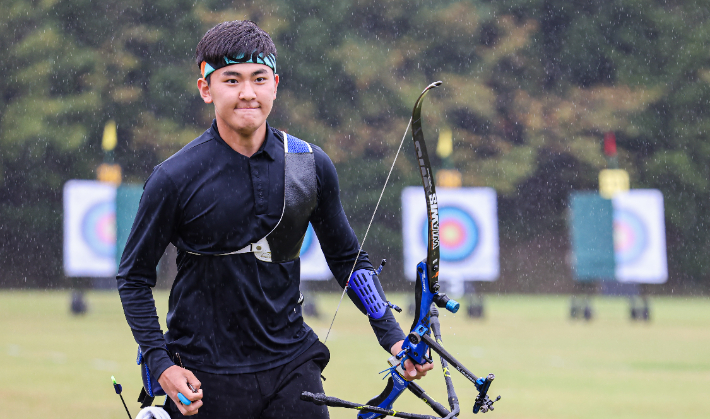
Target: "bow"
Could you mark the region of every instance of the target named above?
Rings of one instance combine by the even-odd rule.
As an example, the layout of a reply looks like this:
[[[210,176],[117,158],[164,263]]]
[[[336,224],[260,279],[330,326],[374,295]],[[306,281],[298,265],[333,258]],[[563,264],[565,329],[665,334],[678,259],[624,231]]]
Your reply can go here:
[[[322,405],[358,409],[358,419],[372,419],[390,416],[413,419],[434,419],[434,416],[394,411],[392,407],[397,398],[407,389],[431,407],[440,418],[450,419],[460,414],[460,408],[451,377],[449,366],[453,367],[474,384],[478,392],[473,407],[473,413],[484,412],[494,409],[492,404],[499,400],[500,396],[494,401],[490,400],[487,393],[495,375],[489,374],[484,378],[479,378],[468,370],[465,366],[446,351],[442,344],[440,323],[438,317],[438,308],[443,308],[453,313],[457,312],[460,307],[459,303],[447,297],[441,290],[438,282],[440,256],[438,203],[433,175],[424,139],[421,121],[421,109],[424,97],[432,89],[439,86],[443,83],[439,81],[428,85],[418,98],[413,109],[411,122],[414,145],[425,194],[428,218],[428,239],[426,259],[418,263],[415,290],[415,316],[411,329],[399,353],[388,360],[388,382],[383,392],[364,405],[318,394],[303,392],[300,399]],[[417,364],[432,363],[431,350],[439,354],[445,379],[450,410],[434,400],[417,384],[404,379],[403,363],[408,359]]]

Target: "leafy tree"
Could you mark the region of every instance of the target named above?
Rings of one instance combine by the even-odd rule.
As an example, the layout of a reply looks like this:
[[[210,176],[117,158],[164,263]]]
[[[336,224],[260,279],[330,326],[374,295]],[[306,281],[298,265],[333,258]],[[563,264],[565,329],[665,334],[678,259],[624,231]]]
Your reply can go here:
[[[211,107],[203,104],[194,88],[198,72],[193,60],[195,44],[207,29],[224,20],[251,19],[271,33],[279,48],[278,69],[282,80],[270,123],[325,148],[338,167],[344,204],[359,237],[363,235],[408,122],[415,98],[428,83],[442,79],[444,86],[432,92],[424,105],[425,135],[432,155],[438,128],[451,128],[456,144],[453,159],[467,186],[492,186],[499,192],[503,246],[541,236],[566,236],[565,211],[570,190],[597,188],[597,174],[606,164],[599,147],[603,132],[617,132],[621,166],[631,172],[632,186],[660,188],[665,195],[671,276],[708,282],[703,268],[708,262],[708,188],[710,151],[707,140],[710,65],[708,61],[708,12],[700,3],[633,0],[570,2],[561,0],[373,1],[268,0],[264,2],[212,0],[203,2],[171,1],[8,0],[0,5],[0,45],[7,54],[0,64],[5,76],[0,84],[0,262],[14,283],[61,284],[61,187],[68,178],[95,178],[94,170],[102,160],[101,133],[106,120],[117,120],[119,141],[115,159],[123,166],[125,181],[142,183],[152,168],[206,129],[213,117]],[[393,272],[400,272],[401,236],[399,192],[403,186],[419,184],[409,133],[365,247],[375,256],[394,258]],[[562,261],[564,248],[553,256]]]

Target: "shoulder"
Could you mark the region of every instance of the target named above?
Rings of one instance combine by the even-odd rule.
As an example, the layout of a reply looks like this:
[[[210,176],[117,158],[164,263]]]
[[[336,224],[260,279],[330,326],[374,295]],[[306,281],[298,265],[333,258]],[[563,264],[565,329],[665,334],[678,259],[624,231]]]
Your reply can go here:
[[[286,146],[291,153],[308,152],[313,152],[315,162],[317,175],[319,179],[326,177],[337,176],[334,164],[324,150],[315,144],[305,141],[300,138],[289,133],[286,133]],[[272,128],[276,138],[280,140],[283,147],[284,136],[284,132]]]
[[[332,161],[324,150],[318,146],[302,139],[290,133],[286,133],[273,127],[268,127],[272,130],[273,136],[279,141],[279,145],[283,150],[286,146],[291,153],[308,152],[313,152],[316,169],[316,175],[318,179],[319,185],[326,183],[333,183],[337,184],[337,172]],[[283,144],[285,139],[286,145]]]
[[[290,133],[273,128],[270,128],[275,138],[279,141],[279,145],[284,151],[288,150],[288,153],[304,153],[315,152],[316,146]]]
[[[189,160],[197,154],[206,151],[204,146],[216,141],[215,140],[210,131],[208,128],[203,134],[196,138],[186,145],[176,153],[158,165],[167,168],[183,163],[185,160]]]
[[[164,196],[167,193],[172,192],[177,190],[177,186],[173,177],[159,165],[154,168],[154,169],[145,182],[143,187],[144,191],[144,195],[150,195],[156,193]]]
[[[329,186],[334,188],[338,188],[338,177],[336,169],[332,161],[326,153],[318,146],[311,144],[313,151],[316,169],[316,175],[321,186]]]
[[[335,172],[335,167],[332,161],[327,154],[318,146],[312,144],[313,152],[317,169],[321,170],[325,170],[329,172]]]
[[[209,165],[205,165],[205,160],[211,160],[220,152],[218,148],[219,146],[212,135],[209,129],[201,135],[193,140],[176,153],[155,167],[154,172],[162,171],[164,175],[172,178],[183,177],[184,173],[199,171],[199,168],[209,167]]]

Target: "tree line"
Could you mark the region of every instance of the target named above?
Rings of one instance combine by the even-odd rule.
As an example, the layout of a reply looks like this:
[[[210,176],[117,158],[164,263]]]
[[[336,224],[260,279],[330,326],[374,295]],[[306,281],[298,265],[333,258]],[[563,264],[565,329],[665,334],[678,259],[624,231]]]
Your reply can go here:
[[[213,119],[211,108],[200,101],[195,86],[199,71],[193,59],[195,46],[206,30],[223,20],[252,19],[271,34],[278,48],[279,92],[270,123],[324,148],[338,167],[344,206],[358,235],[362,236],[407,123],[415,98],[428,83],[441,79],[445,85],[430,94],[424,109],[426,137],[433,151],[438,129],[451,129],[454,140],[453,164],[462,173],[464,186],[493,186],[499,194],[501,264],[505,267],[508,248],[544,236],[566,237],[565,211],[571,190],[596,189],[598,171],[607,165],[600,148],[604,132],[614,131],[618,140],[620,166],[630,172],[632,188],[658,188],[664,193],[670,276],[674,282],[707,287],[709,200],[710,143],[705,138],[710,126],[710,51],[710,12],[702,3],[637,0],[570,2],[562,0],[484,0],[427,2],[418,0],[289,0],[241,1],[127,0],[5,0],[0,6],[0,46],[5,54],[0,67],[0,233],[0,286],[62,286],[62,185],[71,178],[93,179],[102,160],[101,133],[107,120],[116,120],[119,140],[114,158],[122,165],[125,182],[142,183],[155,166],[205,130]],[[400,188],[419,183],[412,151],[407,148],[400,157],[366,246],[371,253],[398,259],[401,253]],[[548,256],[561,262],[566,247],[564,240]]]

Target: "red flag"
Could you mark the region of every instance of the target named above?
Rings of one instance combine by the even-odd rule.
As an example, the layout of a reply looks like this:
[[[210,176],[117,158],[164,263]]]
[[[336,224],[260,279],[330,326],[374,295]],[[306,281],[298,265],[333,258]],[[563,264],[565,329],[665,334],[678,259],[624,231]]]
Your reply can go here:
[[[616,138],[614,132],[610,131],[604,134],[604,154],[609,157],[615,156],[617,151],[616,144]]]

